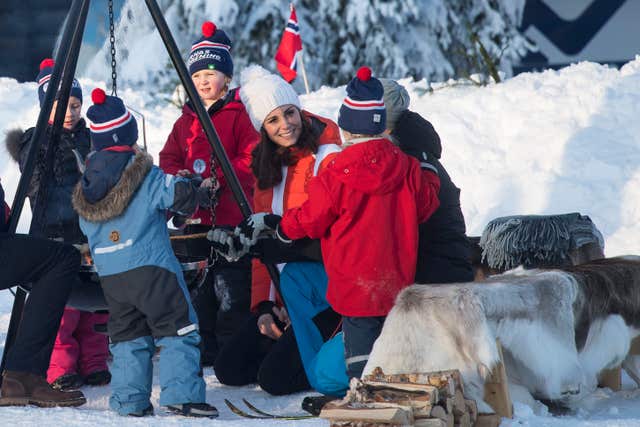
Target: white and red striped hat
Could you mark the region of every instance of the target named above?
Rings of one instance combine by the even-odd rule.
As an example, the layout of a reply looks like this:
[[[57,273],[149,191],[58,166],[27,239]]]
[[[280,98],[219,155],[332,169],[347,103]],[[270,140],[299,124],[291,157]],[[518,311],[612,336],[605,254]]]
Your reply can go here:
[[[356,76],[349,83],[346,88],[347,94],[340,108],[338,122],[339,127],[353,134],[370,135],[377,135],[382,133],[386,128],[386,115],[385,106],[383,98],[384,92],[381,82],[372,75],[371,69],[363,66],[358,71]]]
[[[42,107],[53,69],[55,65],[55,60],[48,58],[41,61],[39,68],[39,73],[36,79],[38,86],[38,95],[41,108]],[[78,80],[74,78],[72,84],[70,91],[70,96],[74,96],[82,102],[83,100],[82,89]],[[56,93],[56,100],[58,96]]]
[[[87,117],[90,121],[90,129],[91,139],[94,150],[98,151],[115,146],[131,146],[137,141],[138,135],[137,123],[135,118],[125,106],[122,100],[115,96],[107,96],[103,89],[97,88],[92,93],[92,98],[93,104],[87,111]]]
[[[187,61],[189,72],[192,75],[198,71],[205,70],[216,70],[221,72],[230,78],[233,76],[233,62],[230,52],[233,44],[224,31],[217,28],[213,22],[207,21],[202,26],[202,37],[195,41],[192,46],[190,54]]]

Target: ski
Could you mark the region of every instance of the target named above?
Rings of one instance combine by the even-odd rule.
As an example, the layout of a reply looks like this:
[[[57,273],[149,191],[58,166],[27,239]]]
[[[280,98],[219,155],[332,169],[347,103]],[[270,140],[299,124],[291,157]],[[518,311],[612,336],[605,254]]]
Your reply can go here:
[[[251,414],[239,408],[226,399],[223,399],[225,403],[230,410],[237,415],[245,418],[254,419],[266,419],[289,420],[300,420],[314,418],[316,417],[312,415],[299,415],[271,414],[260,410],[254,406],[244,399],[242,399],[245,404],[253,411],[260,415]]]

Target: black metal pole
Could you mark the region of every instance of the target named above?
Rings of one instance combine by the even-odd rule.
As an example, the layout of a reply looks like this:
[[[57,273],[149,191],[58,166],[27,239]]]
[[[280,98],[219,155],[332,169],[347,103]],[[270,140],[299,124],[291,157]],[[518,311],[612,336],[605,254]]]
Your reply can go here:
[[[69,10],[62,37],[55,60],[55,65],[47,89],[44,102],[39,114],[34,133],[30,142],[30,147],[15,196],[9,221],[9,233],[14,234],[20,217],[35,165],[37,154],[45,136],[47,123],[49,119],[60,80],[62,72],[71,56],[75,57],[73,64],[74,69],[76,63],[88,10],[89,0],[74,0]],[[0,365],[0,372],[4,372],[7,354],[14,343],[20,323],[26,297],[26,292],[18,286],[13,305],[10,320]],[[63,106],[59,104],[57,110],[61,110]],[[0,375],[0,386],[3,379]]]
[[[90,2],[90,0],[83,0],[80,14],[80,18],[73,33],[67,57],[65,58],[60,87],[58,91],[57,105],[51,130],[50,137],[45,150],[43,169],[40,172],[39,187],[37,193],[36,200],[32,207],[33,215],[29,234],[36,235],[43,235],[45,230],[43,229],[47,206],[46,205],[47,196],[49,189],[49,185],[54,163],[55,153],[59,144],[63,121],[66,115],[67,106],[74,77]]]
[[[156,0],[145,0],[148,8],[181,81],[193,106],[225,177],[243,216],[246,217],[252,215],[252,210],[228,158],[208,113],[200,99],[175,42]],[[272,280],[279,292],[279,273],[276,267],[270,264],[265,264]]]

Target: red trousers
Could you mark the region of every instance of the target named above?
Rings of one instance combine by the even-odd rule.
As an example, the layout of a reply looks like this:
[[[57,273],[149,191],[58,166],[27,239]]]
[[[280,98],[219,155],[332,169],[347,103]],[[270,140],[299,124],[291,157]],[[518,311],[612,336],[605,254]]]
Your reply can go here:
[[[108,337],[94,331],[94,324],[106,324],[109,314],[99,314],[77,310],[66,306],[56,338],[47,373],[47,381],[52,382],[59,377],[65,374],[77,373],[83,376],[99,371],[108,369],[106,361],[108,356]]]

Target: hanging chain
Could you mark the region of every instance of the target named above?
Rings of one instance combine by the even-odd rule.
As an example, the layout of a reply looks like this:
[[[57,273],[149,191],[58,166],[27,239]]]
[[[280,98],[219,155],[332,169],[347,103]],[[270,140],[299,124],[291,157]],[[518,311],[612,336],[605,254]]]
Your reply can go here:
[[[217,163],[215,155],[212,150],[210,161],[210,177],[212,184],[211,188],[216,189],[211,192],[211,201],[210,205],[211,221],[211,230],[215,227],[216,218],[215,211],[219,201],[220,185],[219,181],[217,177]],[[210,255],[211,265],[214,265],[218,259],[218,253],[214,250],[212,245]]]
[[[114,26],[113,0],[108,0],[109,18],[110,43],[111,63],[111,67],[112,71],[111,75],[112,79],[112,87],[111,96],[117,96],[117,83],[116,60],[115,35]]]

